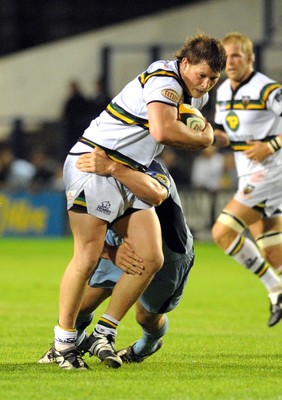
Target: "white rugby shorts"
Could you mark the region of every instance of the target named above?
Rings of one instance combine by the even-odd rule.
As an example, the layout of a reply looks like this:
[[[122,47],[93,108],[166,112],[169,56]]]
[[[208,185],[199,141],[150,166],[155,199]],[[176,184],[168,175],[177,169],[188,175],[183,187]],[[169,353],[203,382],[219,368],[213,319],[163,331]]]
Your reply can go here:
[[[123,215],[128,208],[141,209],[150,209],[152,206],[138,199],[132,192],[113,177],[100,176],[93,173],[89,173],[81,172],[75,165],[79,155],[68,155],[64,165],[64,181],[66,190],[67,206],[68,210],[75,205],[84,207],[87,213],[110,223],[118,217]]]
[[[234,197],[238,202],[243,204],[248,207],[257,209],[262,211],[265,216],[269,217],[274,214],[279,214],[278,209],[282,215],[282,167],[277,167],[270,169],[265,169],[256,173],[244,176],[239,178],[238,189]]]

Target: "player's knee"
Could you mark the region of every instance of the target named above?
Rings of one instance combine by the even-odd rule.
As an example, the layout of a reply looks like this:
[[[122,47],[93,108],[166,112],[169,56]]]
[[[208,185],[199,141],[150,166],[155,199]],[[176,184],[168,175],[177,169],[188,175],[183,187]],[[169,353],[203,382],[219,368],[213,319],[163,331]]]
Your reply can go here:
[[[98,262],[99,258],[92,254],[87,254],[86,252],[81,254],[77,257],[78,256],[74,257],[73,262],[73,266],[78,274],[84,277],[84,279],[89,279]]]
[[[219,247],[224,248],[226,247],[229,241],[228,238],[229,229],[225,226],[223,226],[220,224],[216,222],[215,223],[212,228],[211,232],[213,241],[214,241]]]
[[[255,239],[257,245],[266,260],[274,267],[281,265],[282,243],[282,231],[269,231],[257,236]]]
[[[158,253],[150,263],[151,265],[151,270],[152,274],[154,274],[160,270],[163,265],[164,261],[164,257],[162,253]]]
[[[230,245],[230,244],[238,234],[242,234],[246,228],[246,224],[240,219],[236,217],[236,216],[225,210],[223,210],[221,214],[220,214],[212,228],[212,237],[215,243],[219,246],[224,249]]]

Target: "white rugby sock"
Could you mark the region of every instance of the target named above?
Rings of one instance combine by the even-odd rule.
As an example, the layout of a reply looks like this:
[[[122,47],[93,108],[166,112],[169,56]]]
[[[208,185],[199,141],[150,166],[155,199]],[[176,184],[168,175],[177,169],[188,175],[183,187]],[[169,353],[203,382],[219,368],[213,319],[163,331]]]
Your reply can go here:
[[[277,292],[282,290],[282,286],[280,278],[278,276],[261,255],[257,247],[253,241],[248,238],[244,236],[238,235],[231,244],[225,251],[226,254],[230,256],[239,263],[256,275],[257,275],[268,291],[269,292]]]
[[[56,350],[62,350],[66,349],[66,348],[74,345],[77,339],[77,332],[75,329],[71,330],[66,330],[61,327],[57,324],[54,329],[55,337],[55,342],[54,342]]]

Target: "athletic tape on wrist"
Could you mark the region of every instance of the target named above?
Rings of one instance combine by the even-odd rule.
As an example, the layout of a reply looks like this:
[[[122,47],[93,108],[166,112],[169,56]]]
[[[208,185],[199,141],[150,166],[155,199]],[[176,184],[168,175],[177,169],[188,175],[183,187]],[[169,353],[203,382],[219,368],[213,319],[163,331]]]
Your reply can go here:
[[[277,137],[273,139],[267,143],[269,148],[272,153],[276,152],[276,151],[280,150],[280,149],[282,146],[282,140],[278,135]]]

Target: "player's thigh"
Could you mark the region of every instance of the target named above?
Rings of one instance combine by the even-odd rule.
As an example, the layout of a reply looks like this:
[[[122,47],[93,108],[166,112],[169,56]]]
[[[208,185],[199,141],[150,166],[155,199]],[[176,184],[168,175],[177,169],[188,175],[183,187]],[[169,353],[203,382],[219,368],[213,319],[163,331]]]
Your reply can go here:
[[[114,224],[115,231],[127,240],[133,247],[137,254],[145,260],[157,260],[162,259],[162,263],[163,261],[162,247],[161,230],[159,220],[153,208],[145,210],[139,210],[126,217],[119,220]]]
[[[106,222],[92,215],[85,213],[79,213],[70,211],[68,212],[70,225],[74,240],[74,256],[78,262],[85,262],[88,264],[96,263],[98,260],[103,249],[107,226]]]
[[[282,215],[279,215],[279,216],[264,218],[249,226],[251,232],[254,237],[256,237],[259,235],[272,231],[277,231],[281,232],[282,230]]]
[[[233,198],[229,202],[224,209],[225,210],[229,211],[230,213],[238,218],[244,222],[248,226],[262,219],[262,214],[256,210],[245,205],[239,202]]]

